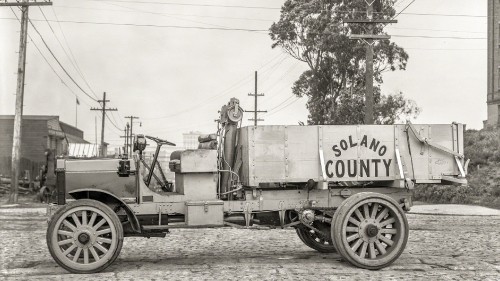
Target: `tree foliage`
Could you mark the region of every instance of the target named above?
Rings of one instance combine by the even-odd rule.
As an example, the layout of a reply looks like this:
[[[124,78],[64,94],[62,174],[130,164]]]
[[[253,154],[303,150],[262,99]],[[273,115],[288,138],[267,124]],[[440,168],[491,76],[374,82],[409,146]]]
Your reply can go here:
[[[349,39],[350,34],[360,34],[365,33],[364,26],[359,24],[343,24],[344,19],[366,19],[366,4],[364,0],[345,1],[341,0],[287,0],[282,7],[280,20],[272,25],[270,29],[270,35],[273,42],[272,48],[279,47],[294,58],[306,63],[309,69],[305,71],[295,83],[292,89],[294,94],[300,97],[304,96],[308,97],[307,107],[309,111],[309,124],[363,124],[364,108],[365,68],[365,57],[366,53],[364,45],[358,41]],[[419,110],[413,102],[404,98],[402,93],[385,96],[381,94],[380,86],[383,82],[382,73],[386,71],[404,70],[407,64],[408,56],[404,49],[386,40],[377,42],[374,46],[374,76],[375,122],[381,124],[392,124],[398,119],[418,114]],[[375,4],[375,14],[377,18],[392,18],[395,14],[393,7],[395,0],[378,0]],[[373,28],[374,34],[382,34],[383,25],[378,25]]]

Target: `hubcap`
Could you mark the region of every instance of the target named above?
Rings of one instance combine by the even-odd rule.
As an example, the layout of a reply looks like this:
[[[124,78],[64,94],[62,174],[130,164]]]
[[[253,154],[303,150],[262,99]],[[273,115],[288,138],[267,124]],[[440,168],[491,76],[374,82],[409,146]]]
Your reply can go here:
[[[378,227],[374,226],[376,225],[370,224],[366,227],[366,232],[367,236],[371,238],[377,236],[378,232]]]
[[[84,245],[88,243],[90,239],[89,235],[86,233],[80,233],[82,234],[78,235],[78,241],[82,244]]]

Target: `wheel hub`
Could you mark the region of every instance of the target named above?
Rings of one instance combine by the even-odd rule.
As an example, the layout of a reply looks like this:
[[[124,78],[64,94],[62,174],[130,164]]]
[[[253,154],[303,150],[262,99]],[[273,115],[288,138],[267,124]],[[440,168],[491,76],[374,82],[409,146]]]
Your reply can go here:
[[[73,237],[76,244],[78,246],[82,248],[86,248],[90,247],[95,244],[96,240],[97,237],[96,232],[93,228],[86,226],[80,226],[75,232]]]
[[[90,240],[90,236],[86,233],[82,233],[78,235],[78,240],[81,244],[86,245]]]
[[[370,238],[375,237],[377,236],[379,231],[378,227],[372,224],[370,224],[366,226],[366,235]]]
[[[310,224],[314,221],[315,217],[315,212],[312,210],[307,209],[307,210],[302,211],[300,214],[300,218],[302,222],[306,224]]]
[[[380,229],[379,224],[375,219],[369,218],[368,219],[361,221],[360,225],[359,226],[358,231],[360,238],[364,240],[366,242],[374,242],[377,238],[378,234],[380,233]]]

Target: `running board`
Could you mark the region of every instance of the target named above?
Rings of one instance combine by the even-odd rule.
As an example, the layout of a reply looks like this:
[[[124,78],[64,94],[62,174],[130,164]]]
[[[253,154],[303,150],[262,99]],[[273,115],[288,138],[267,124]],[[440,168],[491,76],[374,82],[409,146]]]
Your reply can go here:
[[[178,228],[176,229],[183,228],[216,228],[225,226],[223,225],[191,225],[181,224],[177,224],[175,225],[158,225],[146,226],[142,226],[143,230],[164,230],[173,229]]]

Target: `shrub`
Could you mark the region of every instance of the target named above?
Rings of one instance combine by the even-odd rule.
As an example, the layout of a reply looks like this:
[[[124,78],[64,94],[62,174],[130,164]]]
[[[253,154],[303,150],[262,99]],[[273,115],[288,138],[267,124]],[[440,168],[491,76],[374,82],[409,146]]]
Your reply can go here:
[[[485,129],[480,131],[474,130],[467,130],[464,136],[465,140],[464,141],[465,157],[471,160],[470,162],[471,170],[476,169],[477,165],[487,165],[492,162],[495,163],[500,163],[500,144],[499,139],[500,135],[498,130],[490,129]]]

